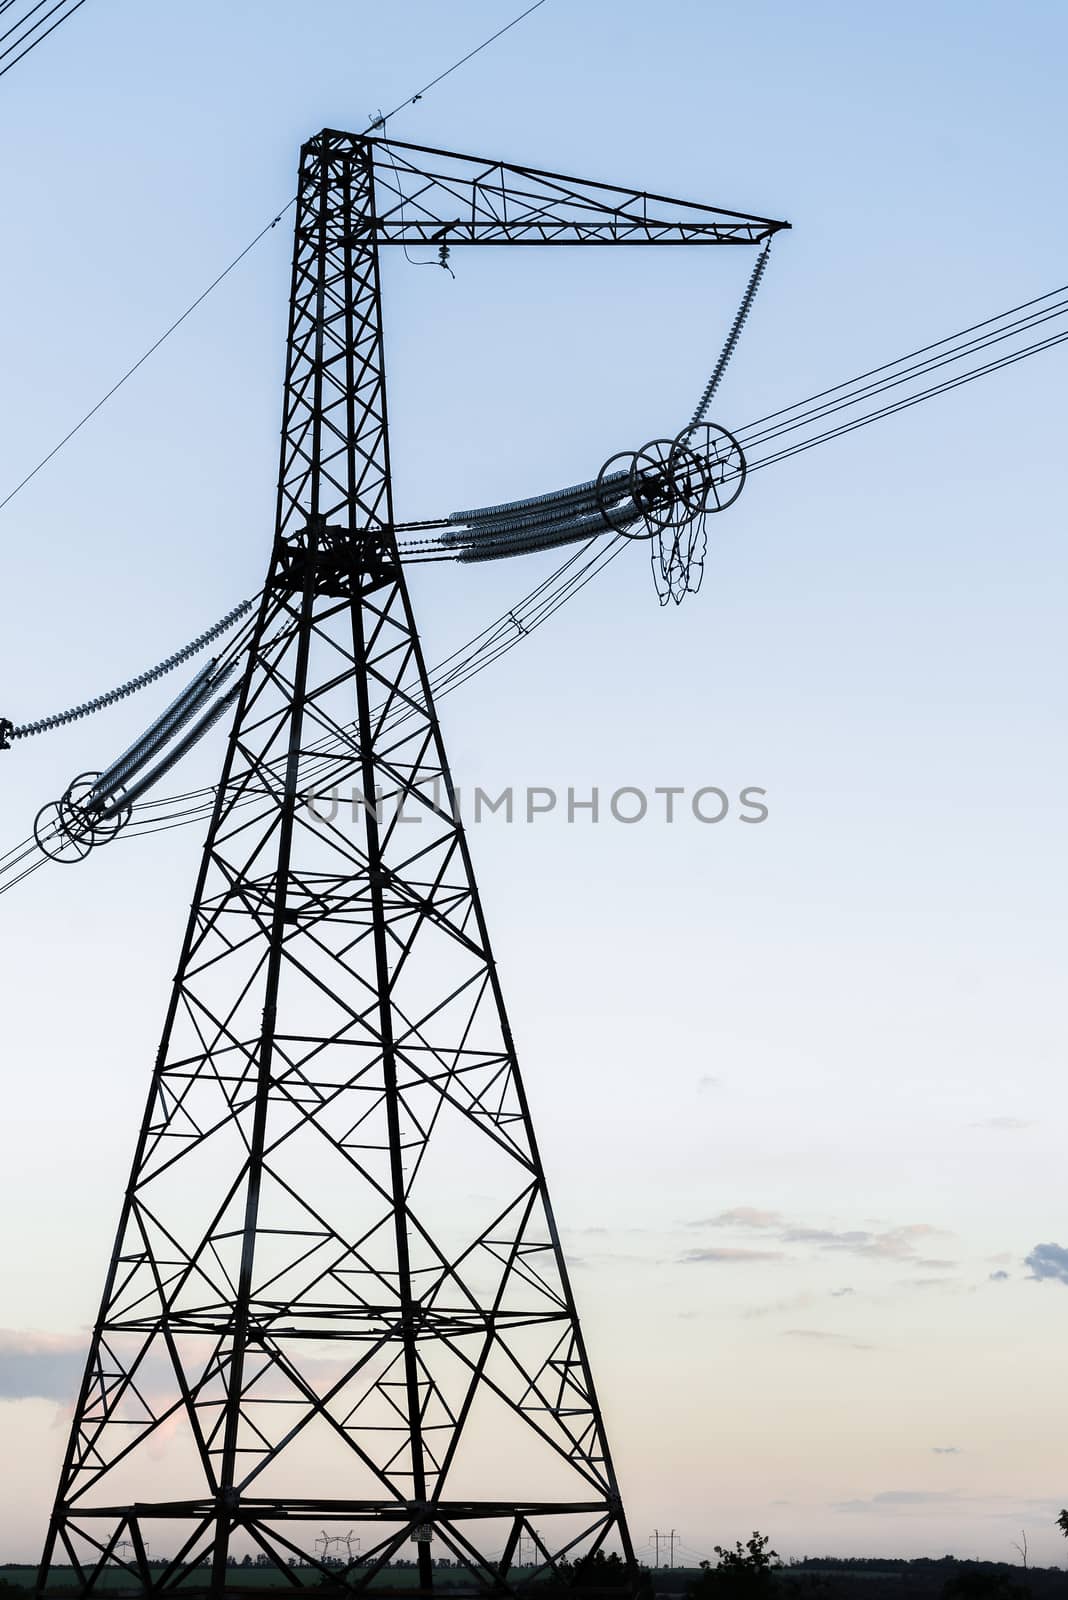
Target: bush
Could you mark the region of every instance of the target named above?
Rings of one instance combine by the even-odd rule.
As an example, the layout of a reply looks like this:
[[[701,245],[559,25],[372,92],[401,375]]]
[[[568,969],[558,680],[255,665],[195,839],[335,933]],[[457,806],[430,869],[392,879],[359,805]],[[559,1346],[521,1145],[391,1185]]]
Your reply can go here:
[[[774,1581],[774,1572],[781,1564],[778,1553],[770,1548],[770,1537],[755,1531],[744,1545],[737,1540],[733,1550],[718,1545],[714,1547],[717,1558],[716,1567],[706,1561],[701,1563],[701,1575],[690,1588],[691,1600],[745,1600],[751,1596],[754,1600],[770,1591]]]

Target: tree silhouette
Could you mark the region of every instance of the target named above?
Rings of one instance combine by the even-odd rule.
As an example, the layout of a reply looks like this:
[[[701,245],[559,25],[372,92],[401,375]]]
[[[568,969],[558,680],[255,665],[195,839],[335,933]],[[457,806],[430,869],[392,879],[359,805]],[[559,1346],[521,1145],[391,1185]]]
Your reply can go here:
[[[714,1567],[707,1561],[701,1562],[701,1573],[688,1592],[693,1600],[757,1600],[770,1591],[774,1581],[773,1574],[781,1562],[778,1552],[770,1548],[770,1537],[755,1531],[744,1545],[738,1540],[732,1550],[718,1545],[714,1547],[717,1563]]]

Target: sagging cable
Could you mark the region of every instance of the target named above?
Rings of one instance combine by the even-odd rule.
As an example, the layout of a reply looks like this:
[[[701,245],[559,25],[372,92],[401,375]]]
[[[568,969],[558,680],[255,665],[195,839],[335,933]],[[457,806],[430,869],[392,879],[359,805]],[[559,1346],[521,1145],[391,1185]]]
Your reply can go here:
[[[15,725],[6,719],[0,720],[0,749],[10,748],[10,740],[32,737],[93,714],[139,690],[169,673],[228,630],[235,621],[250,610],[254,602],[250,599],[242,602],[210,628],[169,657],[146,672],[93,699],[59,713],[23,725]]]

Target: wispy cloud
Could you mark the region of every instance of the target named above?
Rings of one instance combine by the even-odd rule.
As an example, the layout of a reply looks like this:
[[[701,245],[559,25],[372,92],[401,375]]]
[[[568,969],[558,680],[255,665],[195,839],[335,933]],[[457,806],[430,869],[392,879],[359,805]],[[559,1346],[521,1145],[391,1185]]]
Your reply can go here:
[[[838,1230],[825,1228],[795,1227],[785,1229],[779,1236],[783,1243],[813,1245],[822,1250],[848,1253],[869,1258],[897,1261],[915,1257],[916,1249],[920,1241],[940,1234],[944,1231],[925,1223],[914,1223],[877,1232],[866,1230]]]
[[[855,1341],[847,1336],[833,1331],[818,1329],[794,1329],[786,1329],[781,1336],[803,1340],[827,1343],[863,1351],[875,1350],[875,1345]]]
[[[731,1264],[761,1261],[776,1261],[784,1259],[782,1252],[739,1248],[713,1248],[695,1249],[684,1252],[679,1258],[681,1262],[688,1264]]]
[[[931,1452],[940,1456],[955,1456],[963,1453],[959,1447],[952,1446],[946,1447],[931,1447]]]
[[[1008,1495],[971,1495],[954,1490],[924,1490],[889,1490],[866,1499],[856,1499],[834,1504],[831,1508],[837,1512],[894,1516],[911,1512],[921,1514],[928,1509],[939,1513],[947,1506],[978,1511],[985,1517],[1003,1520],[1018,1528],[1022,1521],[1053,1519],[1061,1502],[1054,1499],[1020,1498]]]
[[[628,1265],[657,1266],[662,1265],[662,1258],[656,1255],[601,1250],[585,1252],[573,1255],[568,1251],[567,1258],[568,1265],[584,1269],[596,1268],[608,1263],[624,1263]]]
[[[1035,1126],[1033,1121],[1012,1116],[1004,1115],[989,1118],[969,1123],[970,1127],[1002,1131],[1016,1131]]]
[[[945,1270],[957,1264],[947,1259],[920,1256],[917,1252],[926,1241],[945,1236],[945,1231],[929,1223],[919,1222],[889,1227],[848,1229],[791,1222],[779,1211],[748,1205],[739,1205],[690,1223],[690,1227],[757,1231],[774,1238],[775,1242],[790,1247],[805,1247],[819,1252],[846,1254],[875,1260],[908,1261],[933,1270]]]
[[[741,1315],[746,1319],[755,1319],[805,1309],[810,1309],[830,1299],[839,1299],[856,1294],[850,1285],[824,1292],[816,1293],[808,1290],[792,1295],[752,1306],[742,1311]]]
[[[72,1402],[84,1368],[87,1341],[81,1335],[63,1336],[20,1330],[0,1330],[0,1399],[40,1399]]]
[[[1024,1264],[1029,1269],[1031,1278],[1038,1280],[1051,1279],[1068,1284],[1068,1249],[1052,1242],[1037,1244],[1026,1258]]]
[[[954,1491],[908,1490],[893,1490],[877,1494],[868,1499],[855,1499],[835,1504],[832,1508],[838,1512],[853,1514],[896,1514],[903,1510],[920,1509],[930,1506],[940,1506],[959,1497]]]
[[[703,1093],[710,1092],[722,1086],[722,1080],[718,1075],[706,1074],[699,1077],[697,1081],[697,1089],[699,1093]]]
[[[781,1226],[785,1220],[780,1212],[742,1205],[726,1210],[710,1218],[699,1219],[688,1225],[696,1227],[737,1227],[751,1229],[766,1229]]]
[[[809,1308],[815,1303],[815,1296],[809,1292],[802,1292],[797,1294],[750,1307],[742,1311],[741,1316],[746,1319],[754,1319]]]

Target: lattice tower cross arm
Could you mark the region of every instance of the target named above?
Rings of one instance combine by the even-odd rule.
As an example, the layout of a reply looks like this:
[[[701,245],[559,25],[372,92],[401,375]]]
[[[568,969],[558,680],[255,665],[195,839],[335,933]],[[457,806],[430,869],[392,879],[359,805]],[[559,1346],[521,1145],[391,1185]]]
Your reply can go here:
[[[357,221],[358,236],[381,244],[516,245],[753,245],[766,240],[789,223],[629,188],[593,182],[546,171],[387,140],[360,140],[374,149],[376,212]],[[324,140],[350,137],[327,132]]]

